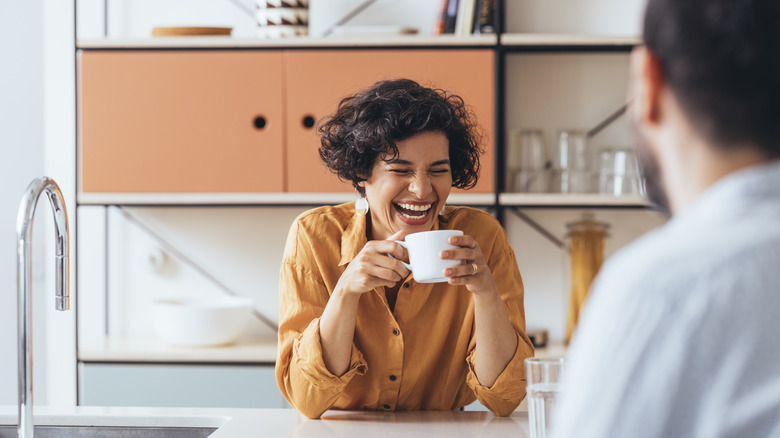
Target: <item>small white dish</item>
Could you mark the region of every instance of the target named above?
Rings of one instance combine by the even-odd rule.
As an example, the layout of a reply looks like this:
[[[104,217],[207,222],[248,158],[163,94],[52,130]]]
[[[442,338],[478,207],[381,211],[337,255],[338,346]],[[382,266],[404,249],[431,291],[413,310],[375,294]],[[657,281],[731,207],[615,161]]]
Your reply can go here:
[[[158,336],[162,341],[172,345],[192,347],[204,347],[226,345],[234,343],[245,333],[251,317],[252,305],[252,300],[245,297],[173,297],[154,301],[151,307],[155,330]]]

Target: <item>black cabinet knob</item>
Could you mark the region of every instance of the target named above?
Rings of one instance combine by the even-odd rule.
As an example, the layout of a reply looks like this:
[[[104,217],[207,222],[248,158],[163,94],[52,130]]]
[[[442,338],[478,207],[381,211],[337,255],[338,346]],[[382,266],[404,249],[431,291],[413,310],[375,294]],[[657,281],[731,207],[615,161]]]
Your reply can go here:
[[[308,129],[311,129],[315,124],[315,119],[312,115],[307,115],[303,117],[302,122],[303,126]]]
[[[265,117],[261,116],[258,116],[254,119],[253,123],[256,129],[263,129],[266,125],[266,121]]]

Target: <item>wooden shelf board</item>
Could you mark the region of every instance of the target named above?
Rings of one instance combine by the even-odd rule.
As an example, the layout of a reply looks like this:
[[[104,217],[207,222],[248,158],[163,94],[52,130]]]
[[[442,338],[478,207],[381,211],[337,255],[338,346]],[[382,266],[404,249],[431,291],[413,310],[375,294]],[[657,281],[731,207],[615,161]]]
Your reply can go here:
[[[83,205],[255,205],[259,206],[268,205],[313,205],[340,204],[355,200],[355,194],[351,193],[78,193],[77,198],[78,204]],[[494,195],[490,193],[451,193],[447,203],[458,205],[488,206],[494,204]]]
[[[351,193],[79,193],[77,197],[78,204],[83,205],[258,205],[278,205],[282,206],[339,204],[354,201],[355,195]],[[647,208],[652,206],[644,196],[612,196],[596,194],[549,194],[501,193],[499,197],[499,204],[503,206],[529,207],[610,208]],[[454,205],[493,206],[494,202],[494,195],[490,193],[451,193],[447,203]]]
[[[166,344],[155,337],[147,338],[133,338],[107,337],[101,342],[95,342],[79,348],[78,355],[78,360],[82,362],[184,362],[211,363],[272,363],[276,362],[277,348],[277,339],[243,338],[233,345],[214,347],[179,347]]]
[[[577,208],[647,208],[651,207],[651,203],[643,196],[636,195],[614,196],[595,194],[554,194],[544,193],[538,194],[516,193],[503,193],[499,195],[499,204],[503,206],[528,207],[547,207],[556,208],[560,207]]]
[[[543,46],[633,46],[641,44],[641,37],[637,36],[592,35],[572,34],[546,34],[524,33],[501,34],[501,44],[506,47]]]
[[[322,38],[312,38],[306,37],[271,39],[218,37],[208,36],[186,37],[165,37],[126,39],[111,38],[101,39],[80,39],[75,43],[78,49],[136,49],[185,48],[295,48],[310,47],[314,48],[333,47],[392,47],[439,46],[443,47],[452,46],[494,46],[497,41],[496,35],[477,35],[465,37],[449,35],[427,36],[401,35],[372,35],[368,36],[341,36]]]

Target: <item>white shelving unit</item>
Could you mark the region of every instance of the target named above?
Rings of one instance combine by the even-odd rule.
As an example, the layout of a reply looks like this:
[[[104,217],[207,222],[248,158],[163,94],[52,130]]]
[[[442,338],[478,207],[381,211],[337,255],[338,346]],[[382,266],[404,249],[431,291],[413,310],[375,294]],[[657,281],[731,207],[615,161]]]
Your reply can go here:
[[[187,37],[75,39],[76,48],[86,50],[166,50],[173,49],[196,50],[362,49],[450,49],[457,48],[494,50],[498,82],[495,92],[497,127],[495,148],[506,150],[509,143],[508,131],[517,127],[560,127],[564,123],[589,123],[570,116],[568,112],[556,110],[563,104],[554,81],[569,81],[557,73],[569,67],[601,61],[604,56],[627,57],[629,50],[642,41],[637,35],[601,35],[582,33],[544,33],[510,28],[510,33],[464,37],[454,36],[388,36],[267,39],[216,37]],[[173,207],[182,212],[181,207],[223,207],[240,206],[294,207],[345,203],[355,199],[354,193],[78,193],[76,201],[78,207],[83,207],[94,215],[95,207],[108,206]],[[239,362],[265,362],[272,354],[273,346],[248,343],[221,352],[171,351],[165,346],[136,339],[119,338],[113,339],[108,335],[104,344],[80,345],[79,357],[82,364],[105,365],[104,369],[95,368],[97,377],[106,376],[110,380],[112,366],[128,363],[134,364],[170,362],[193,365],[204,362],[216,368]],[[544,224],[550,214],[547,210],[614,209],[610,214],[623,215],[647,210],[651,204],[642,196],[610,196],[595,194],[584,195],[504,193],[498,185],[493,193],[451,193],[448,204],[473,206],[491,209],[500,216],[503,210],[535,209],[533,219]],[[517,76],[527,67],[533,68],[551,58],[562,59],[559,64],[542,65],[534,75]],[[538,355],[561,355],[566,350],[555,343],[546,349],[538,351]],[[609,102],[591,111],[597,117],[608,114],[615,103]],[[528,98],[528,89],[509,86],[522,81],[531,81],[536,94]],[[539,111],[539,118],[527,117],[536,111],[535,103],[545,101],[548,112]],[[531,0],[505,1],[505,8],[519,8],[518,4]],[[103,394],[96,390],[104,381],[92,379],[91,393]],[[272,370],[267,366],[260,370],[268,381],[272,381]],[[547,8],[549,3],[562,0],[537,0],[539,7]],[[544,118],[554,112],[558,119],[551,121]],[[94,290],[102,290],[103,285],[96,283],[90,286]],[[504,164],[499,158],[495,163],[497,172]],[[603,70],[611,69],[615,64],[606,61]],[[112,209],[106,209],[106,228]],[[535,260],[545,260],[535,252],[532,256]],[[544,83],[535,84],[536,78],[546,78]],[[102,248],[95,244],[92,249],[98,254]],[[258,226],[258,233],[268,232],[263,226]],[[554,306],[560,304],[553,300],[544,304]],[[524,106],[532,110],[516,110]],[[277,208],[275,212],[292,209]],[[593,77],[600,73],[587,72]],[[549,125],[541,125],[541,119]],[[209,369],[209,373],[221,372]]]

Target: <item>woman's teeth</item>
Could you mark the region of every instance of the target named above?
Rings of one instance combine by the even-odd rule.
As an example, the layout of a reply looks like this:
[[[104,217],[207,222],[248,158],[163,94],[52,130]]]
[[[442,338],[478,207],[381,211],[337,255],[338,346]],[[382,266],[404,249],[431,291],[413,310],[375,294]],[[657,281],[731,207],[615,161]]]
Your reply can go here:
[[[405,217],[411,219],[420,219],[426,216],[431,208],[432,204],[421,205],[401,203],[397,203],[396,206],[400,213]]]
[[[418,216],[416,216],[410,215],[402,211],[400,213],[405,217],[411,219],[420,219],[424,217],[428,213],[426,212]]]
[[[399,203],[395,205],[397,205],[404,209],[416,211],[426,211],[430,209],[432,205],[433,204],[420,205],[401,203]]]

